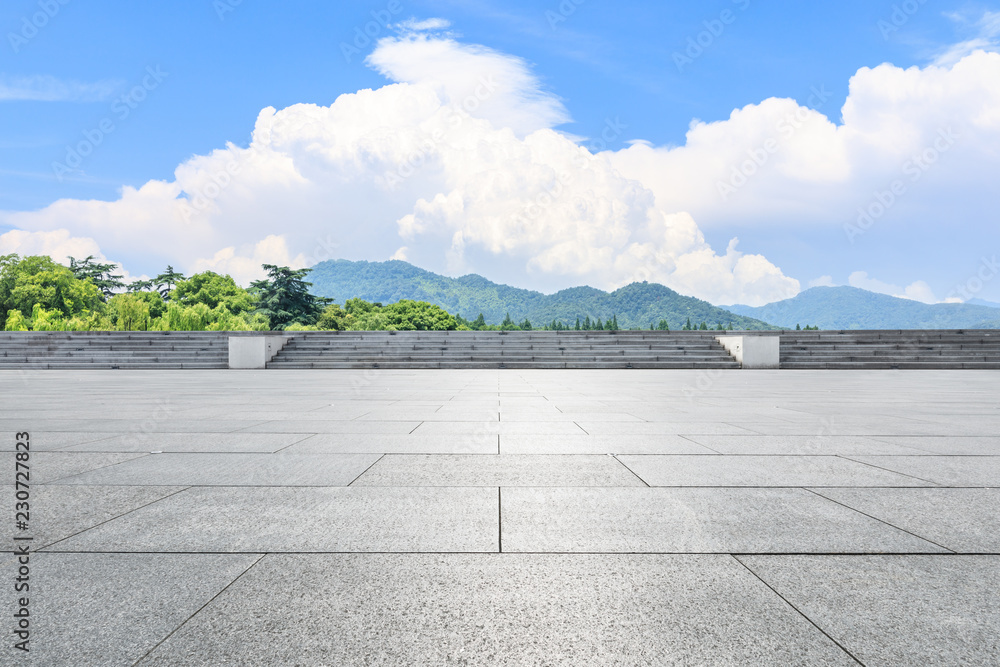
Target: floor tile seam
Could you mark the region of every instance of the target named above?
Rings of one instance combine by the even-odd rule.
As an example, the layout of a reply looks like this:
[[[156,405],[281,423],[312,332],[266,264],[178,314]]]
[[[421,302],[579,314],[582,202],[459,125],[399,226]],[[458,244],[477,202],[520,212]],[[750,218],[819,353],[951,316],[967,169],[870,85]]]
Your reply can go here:
[[[805,490],[829,501],[870,518],[874,520],[941,548],[953,554],[959,553],[957,551],[936,542],[930,539],[894,524],[887,520],[879,518],[839,501],[824,495],[813,489],[821,487],[814,487],[812,488],[805,488]],[[926,487],[916,487],[919,488],[928,488]]]
[[[719,455],[723,455],[722,452],[713,448],[698,442],[694,440],[689,435],[679,434],[675,434],[679,437],[697,446]]]
[[[380,461],[387,455],[382,453],[378,458],[353,479],[350,483],[345,486],[344,488],[350,487],[362,477],[370,470]]]
[[[119,465],[132,461],[136,461],[153,455],[148,452],[143,453],[131,452],[109,452],[107,453],[130,454],[138,454],[138,455],[126,460],[108,464],[82,472],[75,473],[47,481],[35,483],[35,486],[54,485],[59,485],[58,483],[62,481]],[[80,454],[103,453],[105,452],[79,452]],[[37,454],[43,452],[34,452]]]
[[[62,452],[67,452],[69,448],[92,444],[120,437],[124,434],[114,434],[110,435],[85,442],[65,445],[54,450],[49,450],[47,451]],[[46,451],[44,450],[36,450],[39,451]]]
[[[133,508],[70,535],[63,537],[40,548],[41,549],[47,549],[64,541],[75,537],[89,531],[126,516],[132,513],[150,506],[184,492],[193,487],[186,485],[161,485],[164,486],[181,486],[183,487],[174,492],[153,500],[149,502]]]
[[[834,638],[816,622],[784,596],[773,586],[752,569],[738,557],[734,555],[731,557],[741,566],[769,590],[811,625],[837,647],[858,664],[864,666],[860,659]]]
[[[287,449],[295,445],[300,444],[314,437],[317,434],[294,434],[297,435],[303,435],[304,437],[276,450],[269,453],[276,454],[282,452]]]
[[[222,595],[227,590],[265,558],[269,554],[259,554],[257,559],[213,596],[179,624],[149,650],[133,663],[133,667],[137,666],[145,660],[162,645],[167,641],[185,625]]]
[[[881,470],[895,474],[926,482],[938,488],[948,488],[947,486],[934,481],[913,475],[893,470],[868,462],[852,458],[860,455],[838,455],[840,458]]]
[[[650,484],[624,462],[620,459],[618,455],[611,455],[611,457],[627,470],[637,479],[643,483],[646,488],[651,488]]]

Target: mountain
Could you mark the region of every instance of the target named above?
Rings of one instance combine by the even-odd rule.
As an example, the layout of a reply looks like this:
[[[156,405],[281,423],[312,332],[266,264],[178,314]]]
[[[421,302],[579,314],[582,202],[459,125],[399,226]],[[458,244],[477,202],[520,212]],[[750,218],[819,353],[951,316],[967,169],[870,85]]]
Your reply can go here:
[[[472,274],[457,278],[450,278],[421,269],[403,261],[378,262],[332,260],[316,264],[306,280],[313,282],[312,294],[333,298],[339,304],[350,298],[359,298],[373,302],[391,303],[404,299],[426,301],[440,306],[449,312],[473,320],[482,312],[488,324],[500,324],[508,312],[517,323],[527,318],[536,326],[542,326],[556,320],[573,327],[577,318],[608,319],[616,315],[621,328],[646,328],[666,318],[671,329],[681,329],[689,318],[694,325],[705,322],[711,327],[732,325],[736,329],[758,330],[775,328],[761,321],[729,312],[692,297],[685,297],[662,285],[653,283],[633,283],[610,293],[589,287],[575,287],[550,295],[494,283],[481,276]]]
[[[955,304],[927,304],[850,287],[816,287],[805,291],[793,298],[757,307],[739,305],[722,307],[736,313],[764,320],[789,329],[797,325],[815,325],[823,329],[963,329],[1000,328],[1000,309],[981,305]]]

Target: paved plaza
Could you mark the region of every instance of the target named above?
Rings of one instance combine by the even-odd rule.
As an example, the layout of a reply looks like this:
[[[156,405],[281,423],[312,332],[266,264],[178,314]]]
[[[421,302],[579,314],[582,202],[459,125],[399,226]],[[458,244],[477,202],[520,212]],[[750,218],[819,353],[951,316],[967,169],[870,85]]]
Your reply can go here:
[[[502,370],[206,371],[1,371],[4,523],[2,665],[812,665],[994,665],[1000,662],[1000,379],[996,371]],[[30,521],[25,531],[15,527],[15,452],[20,431],[30,440]],[[12,648],[23,595],[29,597],[30,654]],[[14,593],[20,565],[11,551],[30,543],[30,594]]]

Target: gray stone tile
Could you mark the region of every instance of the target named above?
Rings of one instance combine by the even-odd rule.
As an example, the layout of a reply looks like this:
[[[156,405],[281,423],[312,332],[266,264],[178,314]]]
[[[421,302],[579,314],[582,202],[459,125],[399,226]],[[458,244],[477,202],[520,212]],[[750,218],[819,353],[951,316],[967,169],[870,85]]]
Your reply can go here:
[[[725,423],[703,422],[652,422],[626,423],[582,421],[578,424],[587,434],[596,435],[661,435],[674,434],[679,435],[700,434],[754,435],[753,431]]]
[[[640,480],[612,456],[590,455],[573,456],[555,455],[504,455],[487,456],[473,455],[388,455],[383,457],[356,480],[352,486],[383,486],[394,487],[417,486],[427,487],[438,486],[531,486],[535,487],[550,486],[569,487],[592,486],[644,486]]]
[[[376,435],[354,434],[315,434],[287,449],[282,453],[297,454],[353,453],[433,454],[478,454],[489,455],[496,454],[498,450],[498,436],[491,434],[467,435],[408,435],[388,434]]]
[[[928,456],[853,456],[852,459],[930,481],[945,486],[1000,486],[1000,457],[978,456]]]
[[[690,435],[685,437],[718,453],[736,455],[913,455],[924,453],[915,448],[861,436],[842,436],[828,435],[806,436],[770,435]]]
[[[134,461],[62,479],[58,484],[107,485],[125,485],[266,486],[347,486],[379,458],[376,454],[227,454],[189,454],[179,453],[150,455]]]
[[[272,421],[241,429],[241,433],[299,433],[310,434],[327,433],[336,434],[340,433],[355,434],[408,434],[420,425],[420,421],[375,422],[324,420],[283,420],[281,421]]]
[[[260,424],[262,420],[245,420],[211,419],[189,420],[173,418],[169,419],[158,419],[152,416],[133,419],[98,419],[80,420],[75,423],[75,429],[66,430],[93,431],[111,431],[121,433],[154,433],[158,432],[169,433],[226,433],[248,428],[256,424]]]
[[[69,447],[62,451],[144,452],[201,453],[271,453],[284,449],[310,436],[306,434],[266,433],[151,433],[119,435],[105,439]]]
[[[957,552],[974,553],[1000,553],[1000,489],[952,489],[927,488],[923,489],[814,489],[817,493]]]
[[[507,454],[713,454],[712,450],[695,443],[682,436],[669,434],[665,435],[587,435],[582,433],[577,435],[500,435],[500,453]]]
[[[94,470],[143,457],[145,454],[131,453],[106,453],[43,451],[41,452],[31,452],[29,464],[30,470],[30,483],[35,485],[52,483],[63,478]],[[10,463],[7,467],[13,477],[15,458],[15,452],[5,452],[0,455],[0,460]]]
[[[498,493],[496,488],[452,488],[418,489],[356,488],[194,487],[49,547],[54,551],[188,552],[494,552],[498,550]]]
[[[11,637],[4,642],[2,664],[63,665],[106,667],[133,665],[193,614],[249,568],[260,557],[255,555],[55,554],[36,553],[31,556],[30,607],[32,622],[29,661],[14,654]],[[5,618],[13,618],[14,595],[6,595],[4,599]]]
[[[620,455],[618,459],[650,486],[692,486],[713,487],[741,486],[754,487],[848,486],[933,486],[929,482],[890,472],[842,458],[830,456],[738,456],[718,455],[704,456]]]
[[[143,665],[290,664],[374,664],[565,665],[744,664],[852,665],[857,664],[730,556],[439,555],[268,555],[150,655]],[[240,637],[240,641],[220,642],[220,637]]]
[[[747,556],[739,558],[768,584],[866,665],[995,665],[1000,663],[1000,612],[995,592],[1000,584],[1000,558],[993,556],[863,556],[841,557],[792,556]]]
[[[423,436],[442,435],[496,434],[524,434],[545,435],[568,434],[580,434],[584,432],[573,422],[495,422],[486,420],[477,422],[424,422],[412,433]]]
[[[879,440],[896,446],[912,448],[911,454],[928,453],[938,455],[969,455],[1000,456],[1000,436],[950,436],[946,437],[928,436],[879,436]],[[880,454],[893,454],[897,452],[879,452],[874,451],[866,453],[873,455]]]
[[[747,489],[587,488],[565,489],[506,488],[502,490],[502,547],[505,552],[703,553],[946,553],[944,549],[802,489]]]
[[[28,430],[31,451],[52,451],[59,450],[83,443],[105,440],[117,434],[109,432],[81,432],[41,431]],[[16,444],[15,433],[11,432],[9,437],[5,437],[0,440],[0,452],[11,452],[16,450]]]
[[[30,533],[34,550],[87,529],[182,490],[185,487],[115,487],[41,485],[30,488]],[[2,541],[8,554],[13,548],[13,535],[8,533]],[[0,489],[3,498],[13,498],[14,486],[5,486]]]

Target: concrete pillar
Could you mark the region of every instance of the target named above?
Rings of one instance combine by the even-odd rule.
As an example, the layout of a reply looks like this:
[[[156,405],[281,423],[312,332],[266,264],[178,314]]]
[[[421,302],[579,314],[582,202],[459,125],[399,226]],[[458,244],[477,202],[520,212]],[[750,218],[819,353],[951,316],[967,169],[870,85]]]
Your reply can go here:
[[[744,369],[778,369],[780,365],[780,337],[776,335],[772,336],[754,335],[728,335],[715,337]]]
[[[229,369],[264,369],[269,361],[281,350],[291,337],[287,336],[230,336],[229,341]]]

